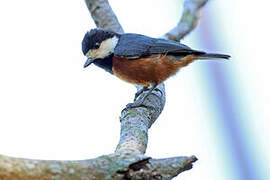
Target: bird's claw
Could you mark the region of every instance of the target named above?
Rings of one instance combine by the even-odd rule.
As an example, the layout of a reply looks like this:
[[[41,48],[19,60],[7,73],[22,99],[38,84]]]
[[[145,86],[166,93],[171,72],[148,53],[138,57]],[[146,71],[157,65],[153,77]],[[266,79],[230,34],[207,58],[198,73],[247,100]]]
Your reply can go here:
[[[145,91],[149,90],[148,87],[143,87],[142,89],[138,90],[135,94],[134,100],[135,102],[137,98]]]
[[[131,108],[142,107],[146,107],[144,104],[144,102],[145,98],[140,98],[142,99],[139,99],[135,101],[132,103],[127,104],[126,107],[127,108]]]

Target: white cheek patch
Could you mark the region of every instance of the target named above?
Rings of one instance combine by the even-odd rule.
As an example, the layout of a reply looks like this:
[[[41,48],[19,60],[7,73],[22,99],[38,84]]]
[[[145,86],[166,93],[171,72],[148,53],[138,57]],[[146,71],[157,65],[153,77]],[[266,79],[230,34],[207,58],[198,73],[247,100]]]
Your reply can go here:
[[[92,58],[93,55],[92,50],[89,50],[86,54],[87,57],[92,59],[93,57]]]
[[[113,53],[114,49],[115,48],[117,44],[119,39],[115,36],[114,37],[106,40],[102,42],[99,48],[98,49],[94,49],[90,50],[87,52],[86,56],[92,59],[96,59],[100,58],[102,59],[108,56]]]
[[[96,59],[97,55],[97,51],[99,50],[89,50],[86,55],[87,57],[92,59]]]

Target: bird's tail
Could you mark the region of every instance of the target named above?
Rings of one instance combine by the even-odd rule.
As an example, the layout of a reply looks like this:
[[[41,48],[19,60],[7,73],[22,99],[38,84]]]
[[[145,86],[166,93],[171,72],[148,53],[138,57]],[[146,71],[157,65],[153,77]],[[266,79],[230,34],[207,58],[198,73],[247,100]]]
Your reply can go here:
[[[219,54],[205,53],[207,54],[203,54],[199,55],[199,59],[203,59],[201,60],[206,59],[229,59],[231,56],[223,54]]]

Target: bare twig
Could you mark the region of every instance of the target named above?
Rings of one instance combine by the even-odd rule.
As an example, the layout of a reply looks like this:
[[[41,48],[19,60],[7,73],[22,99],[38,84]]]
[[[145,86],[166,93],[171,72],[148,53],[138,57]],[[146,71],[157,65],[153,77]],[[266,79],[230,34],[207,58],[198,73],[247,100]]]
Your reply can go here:
[[[86,4],[97,27],[103,28],[105,29],[114,31],[120,33],[124,33],[124,31],[115,14],[111,8],[111,7],[109,4],[108,0],[85,0]]]
[[[201,7],[202,7],[209,1],[207,0],[185,0],[184,5],[183,13],[181,18],[176,27],[175,27],[164,35],[163,37],[166,39],[177,41],[181,40],[183,38],[196,27],[198,21],[198,17],[197,15]]]
[[[180,173],[191,168],[193,163],[197,160],[195,156],[187,157],[176,157],[164,159],[152,159],[143,155],[146,151],[148,136],[148,130],[158,117],[162,111],[165,104],[165,89],[164,84],[160,84],[146,100],[143,107],[124,109],[121,114],[121,131],[119,143],[114,154],[106,155],[94,159],[79,161],[48,161],[13,158],[4,156],[0,156],[0,180],[34,180],[38,179],[43,180],[59,180],[65,179],[74,180],[117,179],[171,179]],[[164,35],[164,38],[178,41],[191,31],[196,25],[197,19],[196,15],[198,11],[208,0],[186,0],[185,3],[182,17],[177,26],[169,32]],[[97,26],[106,29],[120,33],[124,32],[109,4],[107,0],[85,0],[88,8]],[[141,98],[146,94],[144,93],[138,98]]]

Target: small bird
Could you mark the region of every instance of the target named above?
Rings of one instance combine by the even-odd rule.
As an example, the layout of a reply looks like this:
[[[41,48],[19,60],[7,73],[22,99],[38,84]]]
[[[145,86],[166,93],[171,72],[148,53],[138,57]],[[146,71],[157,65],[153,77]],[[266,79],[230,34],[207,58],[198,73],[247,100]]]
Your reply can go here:
[[[174,74],[179,71],[179,69],[186,66],[195,60],[206,59],[229,59],[230,55],[220,54],[212,54],[192,49],[178,42],[159,38],[154,38],[139,34],[129,33],[119,34],[115,32],[106,30],[100,28],[96,28],[87,32],[84,37],[82,43],[82,50],[84,55],[88,58],[84,65],[84,69],[92,63],[123,80],[133,84],[143,86],[141,90],[136,93],[135,99],[143,92],[148,90],[147,94],[139,101],[129,104],[129,107],[137,107],[142,106],[144,101],[149,94],[155,89],[157,85],[161,83]]]

